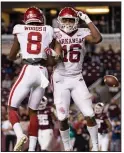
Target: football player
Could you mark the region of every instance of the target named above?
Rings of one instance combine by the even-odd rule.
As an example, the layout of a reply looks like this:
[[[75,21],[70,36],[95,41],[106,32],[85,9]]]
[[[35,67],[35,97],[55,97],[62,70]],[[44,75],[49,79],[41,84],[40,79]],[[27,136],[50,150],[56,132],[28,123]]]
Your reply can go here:
[[[38,118],[39,126],[38,137],[38,141],[40,145],[42,151],[51,151],[52,147],[51,149],[52,141],[54,136],[53,129],[54,126],[53,117],[55,121],[55,117],[56,119],[54,112],[54,108],[52,106],[48,105],[48,102],[46,97],[44,96],[39,106],[38,111]]]
[[[59,28],[55,28],[54,32],[56,40],[61,44],[63,51],[63,62],[58,63],[56,67],[55,68],[53,75],[54,91],[54,101],[56,106],[57,114],[58,118],[60,122],[60,132],[64,146],[65,150],[71,152],[72,148],[70,144],[68,119],[70,102],[71,97],[72,97],[76,105],[77,105],[87,121],[87,127],[90,134],[93,146],[93,151],[98,151],[98,128],[96,123],[95,116],[92,106],[91,95],[89,92],[82,75],[82,66],[84,57],[86,52],[85,45],[85,41],[95,44],[101,42],[102,38],[102,37],[99,31],[90,19],[87,14],[84,13],[80,11],[76,11],[76,10],[70,7],[64,7],[60,12],[58,16],[58,18]],[[79,19],[83,20],[86,24],[87,24],[88,28],[78,28]]]
[[[10,92],[8,103],[9,109],[9,119],[12,125],[14,130],[17,137],[17,142],[14,148],[14,151],[21,151],[22,149],[23,144],[27,141],[27,137],[23,132],[21,127],[19,121],[18,111],[17,110],[23,100],[28,94],[30,91],[30,96],[28,104],[30,120],[29,131],[28,136],[29,134],[29,151],[35,151],[36,142],[37,142],[38,131],[38,127],[37,110],[42,98],[44,94],[45,89],[48,85],[49,82],[47,78],[48,78],[47,70],[45,65],[45,61],[47,57],[45,50],[53,40],[53,30],[51,26],[49,26],[45,25],[45,17],[42,11],[39,9],[35,7],[31,7],[26,10],[26,11],[24,15],[24,24],[19,24],[14,26],[13,32],[14,36],[14,41],[9,55],[9,59],[11,60],[15,60],[18,53],[19,53],[19,49],[22,56],[22,61],[24,65],[17,79]]]
[[[104,104],[100,102],[96,104],[94,108],[96,121],[98,126],[98,137],[99,151],[108,151],[110,138],[109,137],[109,132],[111,132],[112,128],[112,126],[109,119],[108,119],[107,115],[103,112],[104,108]]]

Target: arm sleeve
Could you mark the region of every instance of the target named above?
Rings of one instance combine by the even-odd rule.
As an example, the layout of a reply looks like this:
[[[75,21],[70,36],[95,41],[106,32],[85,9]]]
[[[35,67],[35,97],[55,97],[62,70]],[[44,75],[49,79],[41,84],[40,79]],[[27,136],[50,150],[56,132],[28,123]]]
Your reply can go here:
[[[89,28],[84,28],[84,37],[89,36],[87,35],[91,35],[91,32]]]

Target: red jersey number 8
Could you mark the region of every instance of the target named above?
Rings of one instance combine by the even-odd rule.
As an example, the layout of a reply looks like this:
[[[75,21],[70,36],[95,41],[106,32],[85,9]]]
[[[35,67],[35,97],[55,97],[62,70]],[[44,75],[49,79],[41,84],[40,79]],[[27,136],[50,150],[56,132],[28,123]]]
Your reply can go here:
[[[41,50],[41,46],[42,36],[40,32],[30,32],[28,35],[27,51],[29,54],[39,54]],[[34,45],[34,50],[33,48]]]

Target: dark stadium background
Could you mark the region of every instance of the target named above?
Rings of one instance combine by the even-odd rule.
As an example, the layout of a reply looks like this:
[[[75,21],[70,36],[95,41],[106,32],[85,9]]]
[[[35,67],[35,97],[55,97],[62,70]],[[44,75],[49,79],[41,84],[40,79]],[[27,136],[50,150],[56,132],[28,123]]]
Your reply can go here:
[[[28,7],[33,6],[39,7],[44,13],[46,17],[46,23],[54,27],[58,26],[56,20],[57,15],[61,8],[68,6],[85,10],[91,19],[103,35],[103,42],[97,45],[92,45],[86,44],[87,49],[87,53],[84,60],[83,68],[83,75],[87,85],[92,95],[93,105],[100,101],[101,101],[106,105],[104,110],[108,115],[112,124],[112,131],[110,134],[110,144],[109,151],[121,151],[121,134],[116,134],[114,129],[117,125],[120,129],[121,123],[121,2],[93,2],[87,1],[89,2],[1,2],[1,32],[2,36],[1,67],[1,123],[1,151],[12,151],[12,147],[16,140],[13,130],[8,128],[5,124],[7,120],[7,102],[9,94],[11,87],[15,81],[20,71],[21,67],[20,60],[13,62],[9,61],[7,57],[13,40],[12,32],[14,24],[22,23],[23,17],[23,13]],[[75,105],[71,99],[70,118],[70,123],[71,131],[70,136],[72,139],[76,137],[74,133],[80,132],[82,139],[82,143],[79,143],[79,145],[84,145],[84,150],[89,152],[90,148],[90,140],[89,135],[86,128],[86,122]],[[28,121],[28,117],[27,102],[28,98],[26,98],[19,109],[20,114],[21,118],[21,123],[24,131],[27,133]],[[116,76],[120,82],[120,86],[115,88],[110,88],[105,85],[103,81],[103,76],[107,74],[111,74]],[[62,142],[59,135],[57,122],[54,129],[55,135],[54,142],[53,151],[58,151],[63,150]],[[103,13],[98,12],[94,14],[93,11],[87,12],[87,8],[91,8],[96,8],[103,7],[109,12]],[[53,96],[51,88],[49,86],[46,91],[49,103],[52,104],[53,102]],[[49,75],[50,76],[52,72],[52,67],[48,67]],[[80,27],[87,26],[82,22],[80,21]],[[26,151],[28,147],[27,143],[24,148],[24,151]],[[39,147],[37,144],[37,151],[39,151]]]

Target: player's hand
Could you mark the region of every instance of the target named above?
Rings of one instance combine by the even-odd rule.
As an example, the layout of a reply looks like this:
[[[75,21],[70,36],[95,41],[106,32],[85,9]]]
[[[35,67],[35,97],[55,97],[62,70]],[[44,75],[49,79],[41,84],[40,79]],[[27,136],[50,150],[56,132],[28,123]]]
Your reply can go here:
[[[54,57],[59,55],[51,48],[46,48],[45,51],[47,55],[53,56]]]
[[[86,13],[82,12],[83,11],[78,11],[77,14],[78,17],[82,20],[86,22],[86,24],[90,24],[88,23],[92,22]]]
[[[54,50],[50,48],[46,48],[45,50],[46,54],[52,57],[55,57],[53,58],[57,61],[55,62],[61,62],[62,60],[62,55],[58,55]]]

